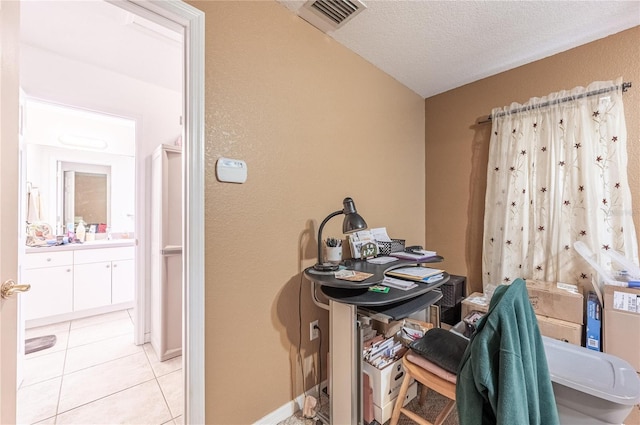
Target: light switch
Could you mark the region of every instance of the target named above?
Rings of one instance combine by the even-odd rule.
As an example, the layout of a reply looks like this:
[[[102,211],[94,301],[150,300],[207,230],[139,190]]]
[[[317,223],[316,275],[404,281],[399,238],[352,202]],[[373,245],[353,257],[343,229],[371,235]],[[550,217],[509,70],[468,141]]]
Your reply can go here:
[[[216,172],[218,180],[222,182],[241,183],[246,182],[247,176],[247,166],[245,162],[241,160],[225,158],[218,158],[216,166]]]

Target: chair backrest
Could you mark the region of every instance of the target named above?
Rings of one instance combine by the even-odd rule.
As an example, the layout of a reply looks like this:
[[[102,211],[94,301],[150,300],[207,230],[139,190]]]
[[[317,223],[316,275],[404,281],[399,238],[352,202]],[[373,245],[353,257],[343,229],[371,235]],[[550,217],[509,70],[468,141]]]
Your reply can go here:
[[[559,423],[555,401],[543,344],[536,317],[527,294],[525,280],[517,279],[510,285],[501,285],[494,292],[487,314],[477,322],[476,332],[472,336],[459,366],[456,393],[457,404],[460,425],[491,424],[510,424],[551,425]]]

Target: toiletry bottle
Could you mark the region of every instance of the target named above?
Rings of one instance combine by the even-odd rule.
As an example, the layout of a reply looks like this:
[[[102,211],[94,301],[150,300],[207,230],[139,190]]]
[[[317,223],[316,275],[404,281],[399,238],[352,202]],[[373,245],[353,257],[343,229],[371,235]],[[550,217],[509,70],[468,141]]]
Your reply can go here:
[[[68,224],[67,222],[67,235],[70,243],[72,243],[74,241],[75,237],[74,231],[74,227],[73,223],[69,222]]]
[[[76,229],[76,237],[80,242],[84,242],[85,238],[86,229],[83,221],[80,221]]]

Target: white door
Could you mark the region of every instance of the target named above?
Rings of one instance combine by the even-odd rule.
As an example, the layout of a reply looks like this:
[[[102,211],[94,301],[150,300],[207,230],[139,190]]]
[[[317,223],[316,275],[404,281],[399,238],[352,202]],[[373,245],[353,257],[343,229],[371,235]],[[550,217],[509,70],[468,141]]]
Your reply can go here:
[[[18,231],[18,170],[19,96],[18,47],[19,2],[0,2],[0,197],[2,204],[0,211],[0,282],[17,279]],[[0,298],[0,401],[0,423],[5,424],[15,423],[16,407],[16,372],[17,334],[17,297],[14,295],[6,299]]]

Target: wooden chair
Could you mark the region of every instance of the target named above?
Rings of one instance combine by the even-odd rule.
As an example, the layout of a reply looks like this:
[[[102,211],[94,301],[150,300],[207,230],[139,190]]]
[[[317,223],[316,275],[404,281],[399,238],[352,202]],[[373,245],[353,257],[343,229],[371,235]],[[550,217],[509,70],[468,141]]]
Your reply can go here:
[[[397,425],[401,414],[422,425],[441,425],[454,408],[456,403],[456,374],[444,369],[428,359],[430,353],[419,353],[412,349],[407,352],[403,358],[402,362],[405,374],[391,417],[390,425]],[[403,406],[406,394],[413,378],[422,385],[419,402],[421,406],[425,405],[427,392],[430,388],[449,399],[443,410],[439,413],[433,424],[429,421]],[[467,341],[463,338],[453,333],[436,328],[426,333],[424,339],[428,339],[428,336],[438,334],[437,343],[431,344],[433,352],[442,349],[443,353],[435,353],[434,357],[446,357],[456,365],[462,357]],[[452,344],[447,344],[447,340],[451,340]],[[453,346],[458,347],[452,350]]]

